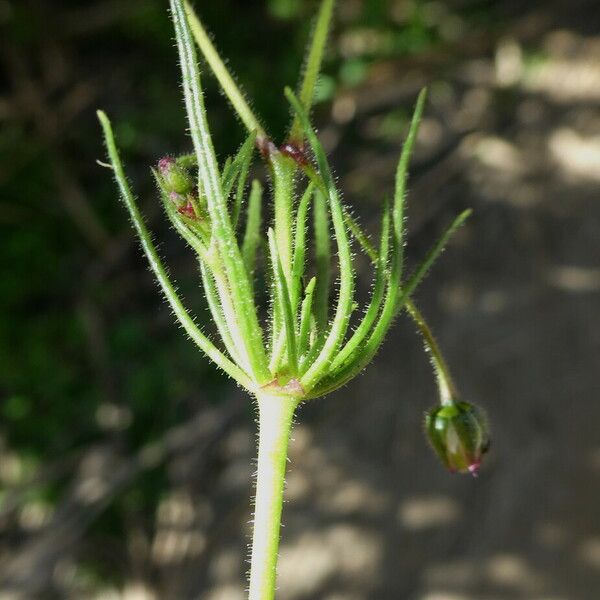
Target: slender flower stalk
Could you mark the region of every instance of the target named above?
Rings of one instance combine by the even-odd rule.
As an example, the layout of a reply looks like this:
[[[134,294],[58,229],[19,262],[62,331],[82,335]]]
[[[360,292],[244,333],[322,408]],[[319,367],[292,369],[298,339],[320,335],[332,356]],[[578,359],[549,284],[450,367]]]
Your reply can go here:
[[[448,365],[432,332],[423,315],[410,299],[406,305],[406,309],[416,324],[430,358],[438,385],[439,395],[439,405],[429,410],[425,417],[425,431],[433,449],[443,464],[450,472],[469,473],[477,478],[483,456],[489,450],[490,444],[489,429],[487,419],[483,411],[477,406],[460,399],[459,393],[450,373]]]
[[[398,165],[393,199],[383,204],[379,242],[375,248],[342,202],[328,159],[310,121],[310,113],[334,7],[334,0],[323,0],[314,27],[298,97],[289,87],[284,92],[293,113],[289,133],[278,146],[252,111],[187,0],[170,0],[181,70],[188,126],[194,152],[187,156],[162,158],[153,172],[168,220],[197,256],[203,289],[220,343],[211,340],[185,308],[160,259],[127,180],[109,119],[99,111],[111,166],[123,200],[159,284],[179,323],[203,352],[253,397],[258,409],[259,438],[256,495],[249,592],[249,600],[274,599],[287,448],[295,410],[300,402],[320,397],[346,384],[372,361],[397,315],[405,308],[417,324],[431,353],[440,386],[442,404],[447,408],[457,396],[445,362],[427,324],[411,297],[441,252],[452,234],[467,218],[469,210],[458,216],[411,274],[406,275],[404,260],[406,183],[410,157],[425,104],[426,92],[420,94]],[[219,164],[213,146],[198,65],[198,47],[249,134],[236,155]],[[370,300],[361,312],[355,300],[354,243],[368,254],[374,265],[374,278]],[[248,180],[255,149],[265,162],[272,192],[270,210],[265,210],[262,183]],[[450,456],[461,456],[461,471],[481,448],[465,443]],[[269,291],[266,306],[262,306],[258,289]],[[438,434],[435,451],[443,451],[444,439]],[[264,223],[264,214],[272,216],[272,223]]]
[[[444,406],[452,405],[458,397],[458,392],[451,375],[449,368],[438,344],[433,334],[422,313],[416,306],[412,300],[406,302],[406,308],[416,325],[423,339],[425,347],[429,353],[438,384],[440,404]]]

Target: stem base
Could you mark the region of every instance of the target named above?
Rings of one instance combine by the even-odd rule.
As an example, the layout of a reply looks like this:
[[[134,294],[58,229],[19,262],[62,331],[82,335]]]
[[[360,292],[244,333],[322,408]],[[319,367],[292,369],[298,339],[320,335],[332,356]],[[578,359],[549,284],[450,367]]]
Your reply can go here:
[[[298,400],[290,396],[275,395],[261,392],[257,397],[259,416],[259,441],[254,520],[250,573],[249,600],[273,600],[275,594],[276,570],[280,532],[284,482],[287,459],[287,452],[293,417]]]

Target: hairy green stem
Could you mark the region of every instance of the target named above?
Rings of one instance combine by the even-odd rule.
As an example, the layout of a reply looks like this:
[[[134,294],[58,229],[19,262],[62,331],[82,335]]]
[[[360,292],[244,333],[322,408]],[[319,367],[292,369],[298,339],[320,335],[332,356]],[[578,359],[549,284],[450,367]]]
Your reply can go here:
[[[254,521],[250,575],[249,600],[273,600],[275,593],[276,573],[283,501],[284,480],[287,460],[287,451],[294,413],[298,400],[292,397],[265,392],[261,392],[256,395],[259,414],[259,440]]]
[[[190,3],[186,0],[185,7],[191,32],[203,55],[209,64],[225,93],[229,99],[240,118],[249,131],[256,131],[259,136],[264,137],[264,130],[257,119],[215,48],[210,38]]]
[[[212,227],[212,237],[216,242],[232,296],[237,319],[242,334],[242,338],[251,366],[251,375],[258,384],[266,383],[270,377],[262,340],[262,331],[259,323],[251,286],[236,238],[223,189],[216,156],[207,119],[200,73],[197,62],[197,56],[185,10],[181,0],[170,0],[171,8],[179,53],[185,103],[190,133],[197,158],[199,175],[198,186],[206,196]]]
[[[121,160],[117,149],[111,124],[108,118],[104,112],[98,110],[97,114],[103,128],[105,140],[113,172],[121,193],[121,196],[139,236],[143,250],[170,306],[186,332],[207,356],[241,385],[250,390],[254,388],[254,382],[239,366],[228,359],[203,333],[197,326],[180,299],[172,283],[152,241],[150,234],[144,222],[126,178]]]
[[[440,403],[443,405],[452,405],[458,397],[458,392],[451,376],[450,371],[438,344],[423,315],[413,302],[409,299],[406,303],[406,308],[408,312],[417,326],[423,338],[426,350],[428,350],[437,380],[440,394]]]
[[[304,109],[309,113],[313,103],[315,92],[320,71],[332,17],[335,1],[333,0],[323,0],[318,15],[314,28],[312,38],[308,48],[303,79],[299,91],[299,99]],[[294,118],[289,137],[292,141],[298,143],[302,147],[304,134],[302,125],[298,116],[294,114]]]

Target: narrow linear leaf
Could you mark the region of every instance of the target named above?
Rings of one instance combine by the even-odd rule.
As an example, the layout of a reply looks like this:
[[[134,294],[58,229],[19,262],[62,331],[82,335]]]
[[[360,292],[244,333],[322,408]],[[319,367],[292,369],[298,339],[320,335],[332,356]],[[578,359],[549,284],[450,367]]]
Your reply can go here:
[[[442,237],[434,246],[409,280],[400,298],[401,303],[405,297],[404,305],[421,333],[434,365],[442,398],[456,395],[456,388],[453,382],[444,357],[424,317],[410,297],[436,259],[440,254],[449,238],[458,226],[468,217],[469,211],[464,211],[455,221]],[[365,252],[377,266],[379,253],[371,246],[366,236],[355,220],[353,225],[349,228]],[[345,362],[350,355],[349,348],[352,341],[351,339],[338,355],[332,366],[332,372]]]
[[[250,390],[254,388],[253,382],[243,370],[227,358],[201,331],[196,325],[178,296],[171,282],[152,242],[150,234],[147,229],[125,176],[122,164],[119,156],[110,122],[107,117],[102,111],[98,111],[98,117],[101,123],[110,160],[122,199],[129,213],[140,239],[145,254],[166,298],[180,323],[191,338],[207,356],[241,385]]]
[[[182,0],[170,0],[171,9],[180,61],[183,83],[184,97],[189,126],[198,165],[200,181],[203,191],[215,202],[223,202],[218,166],[206,118],[203,93],[195,49],[192,43],[188,24],[184,9]]]
[[[398,221],[400,216],[397,211],[402,209],[396,205],[402,203],[406,190],[406,184],[409,164],[415,142],[417,138],[419,128],[422,117],[427,96],[427,88],[423,88],[420,92],[417,99],[406,139],[402,149],[396,172],[394,207],[394,219],[396,227],[400,224]]]
[[[225,198],[229,198],[237,180],[237,187],[233,205],[231,218],[234,229],[237,225],[243,199],[243,194],[246,184],[256,140],[256,133],[253,132],[248,135],[234,159],[228,158],[222,172],[221,178],[223,187],[223,191]]]
[[[186,0],[185,6],[192,34],[199,48],[212,70],[223,90],[239,117],[250,132],[256,131],[259,137],[264,137],[265,133],[263,128],[239,89],[209,37],[201,22],[190,3]]]
[[[370,242],[367,235],[364,233],[359,224],[349,212],[345,209],[344,214],[345,222],[350,232],[357,241],[363,250],[371,260],[372,262],[376,264],[378,260],[378,252]],[[384,217],[387,210],[384,206]]]
[[[248,177],[251,162],[255,143],[256,135],[252,133],[250,137],[251,144],[250,151],[244,158],[242,162],[238,179],[236,193],[234,198],[234,202],[232,210],[232,222],[234,230],[236,230],[238,225],[240,215],[244,198],[244,194]]]
[[[299,91],[299,99],[302,106],[307,113],[309,113],[314,99],[316,87],[320,71],[327,40],[332,17],[335,0],[323,0],[321,4],[312,35],[308,48],[305,64],[303,79]],[[289,138],[294,142],[302,144],[303,136],[303,128],[299,118],[296,114],[293,120],[290,132]]]
[[[274,196],[274,229],[278,250],[285,276],[289,283],[291,280],[293,249],[293,225],[292,221],[293,215],[294,180],[296,164],[280,154],[273,156],[270,162]]]
[[[356,348],[346,367],[340,366],[339,371],[353,372],[353,368],[360,366],[362,370],[372,359],[390,327],[395,314],[396,300],[399,294],[402,265],[401,260],[401,254],[397,230],[393,227],[392,243],[390,256],[391,270],[388,278],[382,307],[377,320],[366,339],[365,343]],[[327,378],[335,377],[330,368]]]
[[[285,359],[286,345],[286,338],[284,326],[281,315],[282,313],[277,296],[275,299],[275,307],[277,311],[277,335],[272,335],[271,356],[269,366],[272,373],[277,373],[280,369]]]
[[[379,348],[385,334],[383,327],[378,331],[374,331],[366,345],[359,352],[355,352],[353,357],[344,365],[343,365],[324,382],[322,386],[317,386],[310,397],[316,397],[330,392],[340,387],[349,381],[370,363]],[[449,239],[468,217],[473,212],[469,209],[460,214],[429,251],[425,258],[396,296],[392,314],[389,319],[398,314],[401,309],[405,307],[408,300],[443,250]]]
[[[213,320],[216,326],[224,345],[233,361],[240,364],[240,357],[236,350],[235,345],[225,318],[213,277],[204,261],[199,261],[202,281],[206,299]]]
[[[417,136],[420,123],[422,116],[427,95],[427,89],[423,88],[418,97],[411,121],[408,134],[402,149],[396,172],[395,185],[395,191],[393,209],[393,220],[395,235],[398,243],[401,267],[403,266],[404,243],[405,233],[404,213],[407,176],[410,159]]]
[[[337,305],[331,327],[319,354],[307,371],[302,375],[301,384],[306,391],[312,389],[326,371],[330,363],[342,342],[346,333],[353,308],[354,277],[350,244],[348,237],[341,203],[339,197],[324,150],[310,124],[307,114],[291,90],[287,88],[285,92],[288,99],[297,113],[307,138],[316,158],[320,173],[327,187],[329,204],[336,239],[340,269],[340,284]]]
[[[395,308],[398,313],[404,306],[408,298],[412,295],[443,251],[449,240],[455,232],[466,220],[472,213],[472,209],[467,209],[458,215],[452,223],[429,251],[423,261],[422,261],[403,287]]]
[[[305,191],[298,205],[295,221],[296,231],[295,229],[294,250],[292,265],[291,290],[291,301],[294,314],[296,314],[302,287],[302,280],[304,276],[305,266],[306,232],[306,226],[307,214],[314,191],[314,184],[310,182]]]
[[[310,281],[306,288],[304,298],[301,307],[301,313],[299,333],[298,350],[298,355],[303,356],[308,350],[310,342],[311,321],[313,316],[312,313],[312,307],[313,297],[316,283],[316,279],[314,276]]]
[[[364,316],[361,322],[348,341],[343,347],[335,358],[331,366],[332,372],[341,366],[361,345],[369,333],[379,313],[381,306],[385,289],[390,235],[390,211],[386,202],[382,219],[380,249],[376,261],[376,272],[370,301]]]
[[[315,293],[315,314],[318,330],[322,332],[326,330],[328,322],[329,296],[331,277],[331,251],[330,242],[329,219],[326,200],[320,190],[315,195],[313,216],[314,224],[315,248],[315,258],[317,278],[317,283]]]
[[[206,196],[213,229],[213,235],[216,240],[229,284],[236,313],[236,321],[240,329],[240,338],[243,342],[252,370],[253,376],[262,383],[268,382],[270,376],[259,323],[251,287],[237,242],[223,193],[218,166],[206,117],[203,94],[197,62],[196,53],[182,0],[171,0],[171,7],[182,71],[184,96],[190,131],[198,160],[199,184]]]
[[[221,178],[223,190],[227,189],[228,182],[231,177],[231,172],[233,160],[233,157],[227,156],[225,160],[223,165]]]
[[[249,355],[246,351],[246,341],[243,336],[242,330],[239,324],[239,315],[235,305],[235,295],[232,291],[224,270],[223,264],[218,254],[211,256],[212,260],[210,265],[224,318],[232,338],[236,353],[240,360],[238,364],[247,372],[252,371]]]
[[[269,244],[276,290],[283,318],[286,340],[286,346],[288,361],[288,365],[292,374],[296,376],[298,369],[298,360],[294,319],[291,306],[289,292],[279,255],[273,229],[269,227],[268,234]]]
[[[251,191],[249,198],[246,226],[242,247],[242,254],[245,267],[249,277],[252,282],[255,268],[257,250],[261,242],[260,228],[261,224],[262,196],[263,191],[259,180],[253,180]]]

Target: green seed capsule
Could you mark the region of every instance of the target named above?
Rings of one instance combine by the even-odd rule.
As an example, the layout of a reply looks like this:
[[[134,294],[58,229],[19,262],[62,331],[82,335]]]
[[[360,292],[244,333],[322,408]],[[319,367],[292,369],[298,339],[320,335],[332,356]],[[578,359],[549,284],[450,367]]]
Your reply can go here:
[[[177,164],[173,157],[167,156],[161,159],[158,163],[158,170],[164,183],[165,189],[168,193],[174,192],[177,194],[184,195],[189,193],[193,190],[194,182],[187,169]]]
[[[439,406],[427,412],[425,423],[425,429],[433,448],[443,463],[451,472],[470,473],[477,476],[483,455],[489,447],[489,437],[486,419],[481,410],[472,404],[465,402],[456,402],[452,404]]]

